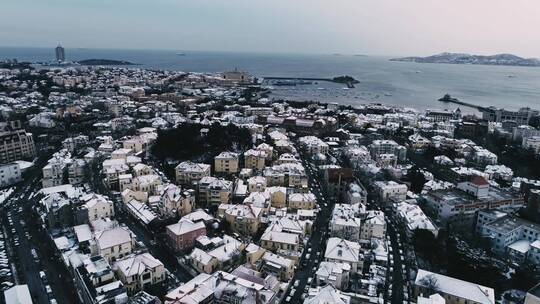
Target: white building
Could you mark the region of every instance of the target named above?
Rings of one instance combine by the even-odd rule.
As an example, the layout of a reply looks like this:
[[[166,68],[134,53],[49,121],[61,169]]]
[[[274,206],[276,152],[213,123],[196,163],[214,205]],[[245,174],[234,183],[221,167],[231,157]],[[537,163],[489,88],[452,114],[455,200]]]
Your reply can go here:
[[[411,236],[414,231],[419,229],[426,230],[432,232],[435,237],[438,235],[438,229],[428,216],[426,216],[422,210],[418,205],[411,204],[404,202],[394,203],[394,211],[397,217],[404,226],[409,236]]]
[[[386,224],[385,215],[383,211],[372,210],[368,210],[364,216],[362,222],[362,227],[361,231],[360,238],[364,240],[370,240],[371,238],[384,239],[386,235]]]
[[[15,163],[8,163],[10,164],[6,164],[0,165],[0,187],[7,187],[19,182],[22,181],[21,171],[20,168],[19,164]]]
[[[304,300],[303,304],[324,304],[328,303],[337,304],[351,304],[351,296],[342,293],[338,290],[333,285],[329,284],[328,285],[321,287],[314,288],[309,290],[307,298]]]
[[[361,221],[360,217],[363,212],[365,212],[365,206],[358,204],[353,205],[343,204],[336,204],[333,211],[332,216],[330,223],[330,232],[331,236],[342,238],[351,241],[358,241],[360,238],[361,225]]]
[[[30,294],[30,292],[27,285],[23,285],[17,285],[5,290],[4,293],[5,304],[32,304],[32,298]]]
[[[230,181],[224,179],[208,176],[201,178],[198,185],[199,201],[205,204],[212,204],[216,205],[228,203],[232,193],[233,189],[233,183]]]
[[[533,150],[536,154],[539,154],[540,152],[540,136],[532,136],[534,137],[525,138],[523,141],[523,146],[525,149],[529,149]]]
[[[304,136],[299,139],[300,144],[304,150],[312,156],[319,154],[320,154],[324,155],[328,153],[329,149],[329,148],[328,144],[323,141],[319,138],[314,136]]]
[[[135,242],[135,240],[130,230],[126,228],[122,227],[117,227],[107,230],[99,231],[95,233],[94,237],[96,241],[97,249],[97,254],[101,255],[109,261],[114,261],[124,257],[132,253]]]
[[[399,184],[393,181],[377,181],[374,183],[376,190],[377,188],[378,195],[382,202],[386,202],[392,199],[398,201],[402,201],[406,199],[408,189],[405,184]]]
[[[187,161],[188,162],[183,162],[176,166],[175,170],[176,174],[176,182],[180,184],[193,184],[197,182],[204,177],[210,176],[210,172],[211,166],[207,164],[199,163],[195,163]]]
[[[81,197],[81,201],[85,203],[81,207],[82,211],[83,209],[87,215],[88,220],[93,221],[99,219],[107,218],[112,217],[115,215],[113,202],[105,196],[97,194],[89,194]]]
[[[166,277],[166,272],[163,263],[149,253],[144,253],[137,255],[132,255],[119,260],[113,265],[113,269],[117,274],[120,280],[128,290],[132,294],[141,290],[147,289],[149,287],[159,283],[165,281]]]
[[[357,242],[353,242],[338,238],[333,237],[328,239],[325,253],[324,257],[327,262],[345,263],[351,266],[351,273],[362,273],[363,263],[363,256],[361,252],[361,247]]]
[[[317,286],[321,286],[325,284],[330,284],[338,289],[342,290],[346,290],[349,285],[349,279],[351,267],[348,263],[344,263],[326,262],[322,261],[316,273]]]
[[[414,293],[416,297],[422,294],[428,294],[433,289],[432,282],[436,282],[436,292],[444,298],[447,304],[461,304],[466,303],[489,304],[495,304],[495,294],[493,288],[491,288],[439,274],[430,272],[419,268],[414,285]]]
[[[392,154],[396,156],[397,161],[402,161],[406,159],[406,154],[407,150],[405,147],[398,144],[392,140],[375,140],[369,146],[370,153],[373,159],[378,160],[381,155],[388,154]]]

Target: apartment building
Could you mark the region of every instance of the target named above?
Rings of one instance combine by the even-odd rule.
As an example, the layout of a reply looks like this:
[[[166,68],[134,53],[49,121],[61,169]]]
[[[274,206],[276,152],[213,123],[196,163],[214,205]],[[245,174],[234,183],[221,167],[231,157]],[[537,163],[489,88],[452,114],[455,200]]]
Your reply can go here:
[[[430,293],[433,288],[432,282],[436,282],[436,292],[443,297],[447,304],[461,304],[465,303],[486,304],[491,304],[495,303],[495,294],[494,289],[473,283],[461,280],[447,276],[419,269],[413,286],[414,294],[415,298],[421,295]]]
[[[22,181],[22,177],[20,168],[19,164],[15,163],[10,163],[6,164],[0,165],[0,187],[7,187],[19,182]]]
[[[207,176],[199,180],[198,186],[198,201],[203,204],[210,205],[215,205],[224,204],[228,203],[231,197],[233,189],[233,182],[220,178]]]
[[[165,281],[166,277],[165,269],[163,263],[154,257],[149,252],[136,255],[132,255],[119,260],[114,263],[113,268],[114,272],[118,275],[119,280],[124,284],[129,294],[134,294],[149,287]]]
[[[265,163],[267,156],[266,152],[262,150],[259,150],[251,149],[245,152],[244,153],[244,167],[247,168],[257,170],[263,170],[265,167]]]
[[[171,241],[171,245],[175,250],[180,251],[190,249],[194,247],[196,239],[201,236],[206,235],[206,225],[202,222],[194,222],[186,218],[182,218],[178,223],[171,225],[167,226],[166,229],[167,235]]]
[[[176,183],[183,185],[189,185],[194,184],[204,177],[210,176],[210,172],[211,166],[207,164],[190,162],[191,161],[186,161],[188,162],[183,162],[176,166],[175,170],[176,176]]]
[[[233,174],[239,172],[239,154],[232,152],[223,152],[214,158],[214,169],[216,173],[224,173]]]
[[[29,159],[33,159],[36,155],[36,151],[32,133],[29,133],[22,129],[17,130],[0,132],[0,163],[7,163],[12,162],[18,160]]]

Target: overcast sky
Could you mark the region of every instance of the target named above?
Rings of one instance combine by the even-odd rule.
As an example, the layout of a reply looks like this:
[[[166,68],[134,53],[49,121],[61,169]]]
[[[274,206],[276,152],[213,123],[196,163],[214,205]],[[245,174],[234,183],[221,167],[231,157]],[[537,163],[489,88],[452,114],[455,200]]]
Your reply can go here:
[[[1,0],[0,35],[0,46],[54,46],[59,42],[68,47],[197,50],[304,53],[325,53],[399,55],[426,55],[445,51],[481,54],[512,53],[528,57],[540,57],[540,0]]]

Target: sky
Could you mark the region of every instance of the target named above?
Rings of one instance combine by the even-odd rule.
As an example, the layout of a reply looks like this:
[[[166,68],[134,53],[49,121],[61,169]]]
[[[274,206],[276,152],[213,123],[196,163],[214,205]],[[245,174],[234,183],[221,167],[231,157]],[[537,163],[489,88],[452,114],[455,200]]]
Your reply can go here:
[[[60,43],[66,47],[140,49],[158,49],[284,53],[328,53],[382,55],[429,55],[446,51],[482,54],[511,53],[527,57],[540,57],[540,1],[536,0],[1,0],[0,46],[24,46],[51,47]]]

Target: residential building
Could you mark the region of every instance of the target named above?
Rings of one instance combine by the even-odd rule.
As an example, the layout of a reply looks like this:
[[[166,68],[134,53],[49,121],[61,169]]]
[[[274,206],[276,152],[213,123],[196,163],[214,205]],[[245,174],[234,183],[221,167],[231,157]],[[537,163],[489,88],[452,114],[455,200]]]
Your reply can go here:
[[[251,149],[245,152],[244,153],[244,167],[252,169],[262,171],[265,167],[265,163],[267,156],[266,152],[262,150],[259,150]]]
[[[423,269],[419,269],[413,287],[415,297],[432,292],[436,292],[444,298],[447,304],[461,304],[465,303],[486,304],[491,304],[495,303],[495,293],[493,289],[488,287],[450,277],[436,273],[430,272]]]
[[[200,274],[191,280],[166,294],[164,298],[166,304],[176,304],[187,303],[200,304],[216,302],[233,303],[253,303],[268,304],[275,303],[277,299],[277,292],[264,286],[265,281],[258,280],[248,277],[247,279],[222,271],[218,271],[211,275],[204,273]]]
[[[398,144],[392,140],[374,140],[369,146],[369,148],[371,155],[374,160],[378,160],[382,155],[389,154],[395,155],[397,161],[403,161],[407,158],[406,154],[407,150],[405,147]]]
[[[423,196],[427,204],[426,205],[436,216],[438,223],[445,225],[449,224],[456,228],[460,227],[469,229],[472,228],[472,222],[477,211],[487,209],[497,209],[503,211],[514,211],[519,209],[524,206],[524,200],[522,196],[494,187],[490,187],[487,197],[478,198],[458,189],[451,189],[430,191]],[[482,196],[484,192],[481,191],[479,192]]]
[[[399,184],[393,181],[375,181],[374,185],[377,191],[379,199],[383,202],[387,202],[391,200],[402,201],[406,199],[408,189],[405,184]]]
[[[400,223],[403,225],[408,236],[411,238],[415,230],[425,230],[430,231],[436,238],[439,230],[431,220],[422,210],[419,206],[414,204],[410,204],[406,202],[401,202],[399,203],[394,203],[393,210]]]
[[[322,261],[316,273],[317,286],[323,286],[329,284],[340,290],[346,290],[349,285],[350,272],[351,268],[350,264],[344,263],[328,262]]]
[[[506,110],[501,108],[491,107],[482,110],[482,118],[489,121],[493,122],[514,121],[518,125],[528,125],[531,118],[539,115],[539,111],[528,108],[521,108],[517,111]]]
[[[362,227],[361,231],[360,238],[365,240],[369,240],[373,238],[384,239],[386,235],[386,222],[385,215],[383,211],[373,210],[368,210],[362,219]]]
[[[310,156],[314,156],[319,154],[321,155],[325,155],[328,153],[329,149],[329,145],[316,136],[304,136],[299,139],[300,146],[301,146],[303,150],[307,152]]]
[[[195,191],[190,189],[184,191],[180,187],[173,184],[167,184],[161,191],[161,202],[160,206],[162,210],[160,211],[164,214],[185,216],[184,215],[191,213],[195,205]]]
[[[348,264],[351,268],[351,273],[362,273],[363,263],[363,255],[360,246],[357,242],[353,242],[338,238],[333,237],[328,239],[325,253],[324,257],[326,262],[330,262],[343,263]]]
[[[175,224],[167,226],[166,229],[167,235],[172,243],[170,244],[172,248],[178,251],[182,251],[190,249],[194,247],[196,239],[201,236],[206,235],[206,225],[202,222],[194,222],[188,219],[181,218],[179,222]]]
[[[330,235],[334,237],[339,237],[351,241],[358,241],[360,238],[361,225],[361,221],[360,216],[364,211],[360,204],[351,205],[345,204],[336,204],[332,213],[332,217],[330,221]]]
[[[214,171],[217,173],[226,173],[231,174],[239,172],[239,157],[238,153],[230,152],[223,152],[214,158]]]
[[[349,204],[366,204],[367,202],[367,191],[362,184],[358,181],[348,184],[348,189],[345,194],[345,202]]]
[[[4,303],[7,304],[32,304],[32,298],[29,290],[28,285],[24,284],[25,285],[16,285],[12,287],[5,290],[4,293]]]
[[[183,185],[189,185],[194,184],[204,177],[210,176],[210,170],[211,166],[207,164],[199,163],[195,163],[187,161],[188,162],[183,162],[176,166],[175,170],[176,176],[176,183]]]
[[[108,261],[104,257],[97,255],[89,258],[85,258],[80,265],[74,267],[74,278],[75,284],[83,304],[90,304],[114,303],[117,298],[129,298],[121,281],[116,280],[116,279]]]
[[[118,227],[110,229],[101,231],[97,231],[94,236],[96,242],[97,250],[97,254],[102,256],[109,261],[113,262],[126,256],[132,253],[135,244],[135,240],[133,236],[131,231],[127,228],[123,227]]]
[[[300,246],[300,238],[298,234],[279,231],[274,231],[270,229],[267,229],[260,239],[261,247],[275,252],[279,250],[288,251],[298,251]]]
[[[233,182],[220,178],[207,176],[202,178],[201,178],[198,184],[198,202],[207,205],[217,205],[224,204],[228,203],[231,198],[232,193],[233,189]]]
[[[166,272],[163,263],[154,257],[149,252],[136,255],[132,255],[119,260],[114,263],[113,269],[117,274],[119,279],[127,289],[130,294],[133,294],[139,291],[144,290],[151,286],[158,284],[166,280]]]
[[[94,220],[112,217],[115,215],[113,202],[105,196],[93,193],[93,194],[84,195],[79,199],[83,204],[79,208],[79,216],[87,220],[80,222],[94,221]]]
[[[509,214],[496,218],[496,214],[484,212],[478,214],[478,219],[484,219],[484,222],[478,221],[476,228],[480,236],[486,238],[490,243],[492,250],[499,254],[505,255],[516,263],[523,263],[528,257],[531,244],[540,239],[540,225],[517,217]],[[532,257],[531,263],[540,264],[540,260],[535,260],[534,255]],[[487,215],[493,215],[492,220],[487,222]]]
[[[312,193],[293,193],[288,196],[288,207],[295,210],[300,209],[314,209],[316,206],[316,198],[314,194]]]
[[[226,220],[234,231],[249,236],[253,235],[257,232],[259,227],[262,214],[262,208],[257,207],[250,205],[239,205],[221,204],[218,209],[218,215]]]
[[[270,194],[270,202],[272,207],[278,208],[282,208],[286,207],[287,199],[287,188],[286,187],[272,186],[274,187],[269,187],[264,191]]]
[[[351,301],[351,297],[345,293],[341,293],[338,289],[331,284],[327,284],[327,285],[309,290],[307,298],[304,300],[303,304],[320,304],[324,303],[343,304],[348,304],[352,303]]]
[[[19,160],[29,160],[33,159],[36,155],[36,151],[32,133],[28,133],[23,129],[19,129],[17,130],[0,132],[0,163],[8,163]]]
[[[272,274],[280,280],[284,282],[291,280],[294,276],[295,264],[294,260],[275,254],[271,252],[265,252],[259,262],[260,267],[261,271]]]
[[[243,243],[228,235],[224,235],[223,237],[218,237],[210,238],[204,235],[196,239],[198,248],[196,247],[189,256],[192,264],[200,273],[204,272],[210,274],[219,269],[219,270],[223,269],[227,266],[233,265],[235,261],[238,261],[245,246]]]
[[[20,165],[17,163],[7,163],[9,164],[4,164],[0,165],[0,187],[7,187],[22,181],[22,174],[20,169]]]
[[[524,139],[523,142],[523,147],[524,149],[528,149],[534,151],[535,154],[540,154],[540,136],[532,136],[534,137],[529,137]]]
[[[248,191],[252,193],[255,192],[262,192],[266,189],[267,183],[267,181],[265,177],[261,176],[254,176],[249,178],[247,182],[248,184]]]

